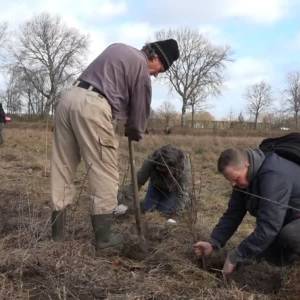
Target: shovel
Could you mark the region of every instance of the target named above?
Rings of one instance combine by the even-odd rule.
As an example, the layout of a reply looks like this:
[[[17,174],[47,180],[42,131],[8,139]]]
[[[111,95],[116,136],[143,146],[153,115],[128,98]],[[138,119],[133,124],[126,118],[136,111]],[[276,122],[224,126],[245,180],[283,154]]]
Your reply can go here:
[[[129,154],[130,163],[131,169],[131,173],[133,189],[133,200],[135,216],[137,232],[138,233],[139,245],[142,251],[147,252],[147,250],[146,239],[145,241],[143,226],[141,218],[141,213],[138,196],[138,188],[136,172],[135,168],[134,153],[133,141],[128,138]]]

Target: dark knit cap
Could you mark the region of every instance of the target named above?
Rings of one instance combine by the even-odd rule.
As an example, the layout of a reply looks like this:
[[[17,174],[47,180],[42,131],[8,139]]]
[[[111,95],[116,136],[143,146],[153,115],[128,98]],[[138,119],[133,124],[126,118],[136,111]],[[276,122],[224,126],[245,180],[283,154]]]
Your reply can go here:
[[[158,56],[164,67],[165,71],[169,69],[169,68],[173,63],[175,61],[179,58],[179,51],[177,42],[173,39],[166,39],[168,40],[163,40],[154,42],[149,44],[155,51]]]

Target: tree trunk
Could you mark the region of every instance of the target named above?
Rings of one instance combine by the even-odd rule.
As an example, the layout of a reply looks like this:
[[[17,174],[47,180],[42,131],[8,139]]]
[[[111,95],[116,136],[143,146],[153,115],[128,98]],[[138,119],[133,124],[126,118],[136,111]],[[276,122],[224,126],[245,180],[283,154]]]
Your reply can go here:
[[[181,127],[183,128],[185,125],[185,117],[184,119],[186,111],[186,106],[183,102],[182,108],[181,121]]]
[[[42,114],[44,117],[48,116],[50,112],[50,107],[51,109],[50,105],[48,105],[46,104],[44,108],[44,112],[43,110]]]
[[[257,129],[258,115],[258,113],[256,113],[255,116],[255,129]]]
[[[55,97],[52,94],[50,97],[46,99],[46,102],[44,106],[43,115],[45,116],[49,116],[49,114],[51,110],[52,105],[54,102]]]
[[[195,109],[195,105],[193,104],[191,105],[192,109],[192,117],[191,128],[194,128],[194,121]]]
[[[32,102],[32,98],[30,92],[28,92],[28,113],[30,116],[35,114],[35,110]]]

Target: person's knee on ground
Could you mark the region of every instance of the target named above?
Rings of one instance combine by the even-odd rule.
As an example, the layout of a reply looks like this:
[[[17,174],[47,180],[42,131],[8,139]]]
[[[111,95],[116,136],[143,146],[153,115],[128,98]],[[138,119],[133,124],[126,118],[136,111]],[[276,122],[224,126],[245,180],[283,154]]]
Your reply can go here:
[[[278,237],[277,243],[279,244],[282,249],[284,260],[288,263],[292,263],[300,258],[300,238],[299,234],[300,226],[300,219],[297,219],[284,226],[280,233]]]
[[[157,210],[161,212],[164,215],[168,217],[168,218],[173,217],[176,215],[176,193],[171,192],[169,193],[163,193],[161,198],[162,198],[160,202],[159,202],[157,206]]]
[[[150,182],[148,188],[146,195],[144,199],[141,203],[141,207],[143,212],[150,212],[156,210],[161,197],[161,194]]]
[[[150,182],[144,201],[141,202],[141,209],[142,213],[151,212],[155,211],[156,210],[162,214],[164,216],[168,218],[173,218],[176,214],[176,194],[172,192],[163,192],[159,190],[152,185]]]
[[[300,219],[292,222],[284,226],[275,240],[270,246],[262,255],[260,258],[264,258],[268,263],[278,266],[288,265],[291,264],[300,258],[300,239],[299,235],[300,223]]]

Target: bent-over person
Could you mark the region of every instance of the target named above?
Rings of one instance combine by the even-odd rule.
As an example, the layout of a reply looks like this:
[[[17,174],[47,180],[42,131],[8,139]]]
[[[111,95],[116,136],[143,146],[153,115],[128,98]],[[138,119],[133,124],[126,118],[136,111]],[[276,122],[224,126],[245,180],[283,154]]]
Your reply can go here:
[[[144,212],[156,210],[167,216],[174,216],[180,213],[185,208],[189,201],[188,189],[191,182],[191,170],[189,156],[177,147],[170,145],[166,145],[154,151],[144,162],[137,174],[138,185],[139,189],[149,180],[147,192],[141,207]]]
[[[259,149],[242,150],[238,149],[226,149],[220,156],[218,162],[218,169],[233,186],[233,190],[227,209],[212,232],[209,241],[199,241],[194,246],[195,254],[207,256],[214,251],[224,246],[238,228],[247,212],[256,218],[255,230],[234,249],[229,252],[224,264],[223,271],[226,276],[230,274],[235,270],[237,263],[243,263],[264,258],[269,262],[278,265],[291,264],[300,257],[300,166],[295,163],[280,156],[273,152],[265,154]]]
[[[85,164],[87,173],[89,195],[92,205],[91,219],[96,241],[96,250],[115,246],[121,243],[120,236],[111,234],[113,211],[117,205],[118,177],[118,140],[114,128],[114,120],[122,120],[126,124],[125,133],[130,140],[139,141],[145,131],[146,121],[149,116],[151,99],[151,82],[150,75],[155,76],[167,70],[179,56],[177,41],[170,39],[147,44],[140,50],[124,44],[116,43],[109,46],[84,70],[72,87],[63,94],[56,108],[54,123],[54,134],[51,167],[51,187],[53,207],[52,222],[52,236],[54,240],[64,240],[65,208],[74,203],[75,189],[73,182],[77,167],[82,157]]]

